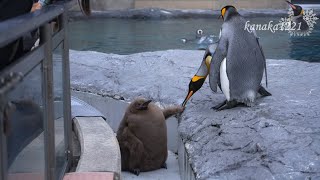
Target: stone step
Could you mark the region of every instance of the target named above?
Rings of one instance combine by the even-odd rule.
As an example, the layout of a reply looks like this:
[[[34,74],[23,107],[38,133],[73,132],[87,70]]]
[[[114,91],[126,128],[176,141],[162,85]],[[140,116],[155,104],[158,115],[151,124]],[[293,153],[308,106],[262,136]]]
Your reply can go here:
[[[114,172],[119,177],[121,170],[121,159],[120,150],[117,139],[115,134],[111,128],[102,117],[75,117],[73,120],[76,133],[80,142],[81,150],[81,155],[75,172]]]
[[[108,172],[74,172],[72,173],[68,173],[64,176],[63,180],[115,180],[120,179],[114,174],[116,173]]]

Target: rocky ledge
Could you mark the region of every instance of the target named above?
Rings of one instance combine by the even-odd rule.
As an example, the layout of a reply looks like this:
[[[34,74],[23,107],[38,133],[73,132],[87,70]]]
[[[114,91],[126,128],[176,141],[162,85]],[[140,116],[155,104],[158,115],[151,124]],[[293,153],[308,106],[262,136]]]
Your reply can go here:
[[[121,18],[144,19],[156,19],[177,18],[217,18],[220,16],[221,12],[217,10],[201,9],[188,10],[176,9],[172,9],[150,8],[144,9],[137,9],[119,10],[97,11],[92,12],[91,18]],[[248,9],[246,10],[239,10],[240,14],[246,17],[272,17],[270,16],[280,17],[287,16],[288,11],[284,10],[270,9]],[[76,19],[79,18],[84,18],[80,11],[73,11],[69,13],[71,17]]]
[[[320,64],[291,60],[267,60],[269,80],[269,90],[274,96],[258,99],[253,107],[238,107],[233,109],[216,112],[210,108],[225,100],[222,93],[213,94],[207,83],[193,96],[186,109],[180,118],[179,132],[185,144],[191,165],[198,179],[320,179],[320,81],[319,77],[320,71]],[[169,50],[168,51],[150,52],[127,55],[106,54],[94,52],[85,52],[71,51],[70,55],[71,65],[71,83],[73,90],[84,91],[98,94],[104,96],[117,97],[128,101],[137,96],[142,96],[150,98],[163,104],[181,104],[187,92],[188,84],[201,62],[204,51]]]

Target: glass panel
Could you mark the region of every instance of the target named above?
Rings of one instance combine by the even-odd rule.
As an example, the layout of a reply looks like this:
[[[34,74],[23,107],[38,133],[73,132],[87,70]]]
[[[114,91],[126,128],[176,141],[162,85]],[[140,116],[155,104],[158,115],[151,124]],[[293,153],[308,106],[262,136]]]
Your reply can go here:
[[[58,179],[61,175],[62,174],[64,169],[63,168],[66,162],[65,145],[64,123],[63,110],[63,82],[62,73],[63,69],[62,62],[62,42],[55,50],[53,53],[53,70],[54,92],[54,108],[55,130],[55,139],[56,161],[56,178]]]
[[[9,133],[7,137],[8,167],[8,175],[10,180],[20,179],[31,180],[44,179],[45,165],[44,131],[44,124],[42,90],[41,79],[42,75],[41,68],[41,63],[36,68],[32,70],[14,90],[10,92],[8,98],[11,103],[11,109],[8,117],[9,123]]]

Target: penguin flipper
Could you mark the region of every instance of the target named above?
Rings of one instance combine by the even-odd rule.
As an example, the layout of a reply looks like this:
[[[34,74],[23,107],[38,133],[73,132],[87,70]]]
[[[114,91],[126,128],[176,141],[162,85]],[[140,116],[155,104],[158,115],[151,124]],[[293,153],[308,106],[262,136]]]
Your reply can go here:
[[[162,110],[163,113],[165,118],[166,119],[173,115],[180,113],[182,113],[184,110],[184,108],[180,106],[171,106],[173,107],[169,107]]]
[[[267,96],[272,96],[272,94],[265,89],[261,84],[258,90],[258,93],[264,97]]]
[[[127,114],[126,112],[122,120],[123,121],[121,121],[117,131],[117,136],[118,140],[121,140],[122,138],[122,134],[124,130],[127,126],[128,122],[127,123],[128,116],[127,118]]]
[[[225,39],[223,31],[220,39],[219,39],[217,47],[214,52],[212,56],[212,59],[210,65],[209,79],[210,89],[211,87],[212,91],[217,92],[217,85],[219,84],[220,78],[220,67],[223,60],[226,57],[227,51],[228,42],[226,38]]]
[[[255,34],[257,42],[258,45],[260,49],[261,53],[263,57],[264,64],[265,78],[266,87],[268,87],[268,78],[267,73],[266,60],[262,47],[259,42],[259,39],[256,35],[257,34]]]
[[[140,164],[145,150],[144,149],[143,143],[133,134],[129,128],[130,127],[125,127],[122,134],[123,137],[126,137],[125,146],[129,151],[129,159],[127,160],[128,162],[128,167],[129,171],[133,172],[134,174],[139,175],[139,173],[136,174],[135,172],[140,172]]]

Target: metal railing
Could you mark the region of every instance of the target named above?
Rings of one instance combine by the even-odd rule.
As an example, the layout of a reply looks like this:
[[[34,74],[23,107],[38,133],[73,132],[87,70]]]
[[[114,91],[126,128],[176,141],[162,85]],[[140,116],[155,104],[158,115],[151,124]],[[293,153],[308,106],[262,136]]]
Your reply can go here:
[[[0,47],[3,47],[30,32],[36,29],[40,29],[40,42],[39,46],[29,52],[13,62],[0,72],[0,164],[0,180],[8,180],[7,154],[7,133],[6,127],[11,124],[6,116],[6,109],[9,103],[8,95],[15,87],[21,83],[28,74],[40,65],[41,69],[41,75],[42,97],[43,101],[42,105],[44,124],[44,137],[45,165],[44,178],[48,180],[58,179],[62,179],[65,172],[70,168],[72,160],[71,134],[72,128],[71,116],[70,89],[69,51],[68,42],[67,13],[67,9],[73,5],[72,3],[65,3],[49,5],[33,13],[29,13],[0,23]],[[66,162],[63,166],[63,172],[58,175],[55,172],[56,167],[55,154],[54,100],[53,91],[54,86],[53,79],[53,52],[59,45],[62,46],[62,80],[64,131],[64,144],[66,156]],[[49,23],[53,20],[57,21],[59,28],[57,32],[53,33],[51,24]]]

